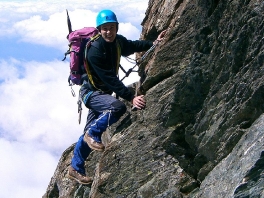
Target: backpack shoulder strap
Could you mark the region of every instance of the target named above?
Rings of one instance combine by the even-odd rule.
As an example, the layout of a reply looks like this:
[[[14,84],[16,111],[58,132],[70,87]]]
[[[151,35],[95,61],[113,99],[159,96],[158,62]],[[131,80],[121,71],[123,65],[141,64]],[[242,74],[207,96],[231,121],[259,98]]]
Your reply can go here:
[[[96,40],[98,39],[94,40],[95,41],[91,42],[91,45],[97,48],[98,50],[99,48],[99,42]]]
[[[117,38],[116,42],[117,52],[117,61],[116,74],[118,74],[118,72],[120,64],[121,54],[121,49],[120,42]]]
[[[87,75],[89,80],[93,86],[94,88],[98,89],[95,85],[94,81],[93,80],[91,72],[89,67],[88,60],[88,56],[87,58],[88,52],[88,51],[91,46],[92,45],[98,48],[99,48],[99,42],[95,41],[100,37],[100,34],[97,34],[88,41],[85,47],[84,54],[84,64]]]

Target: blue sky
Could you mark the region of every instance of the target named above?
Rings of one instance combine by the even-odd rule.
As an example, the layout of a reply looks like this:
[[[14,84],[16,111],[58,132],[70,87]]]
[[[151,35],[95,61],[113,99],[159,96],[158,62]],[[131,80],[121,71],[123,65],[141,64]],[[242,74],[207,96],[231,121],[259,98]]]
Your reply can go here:
[[[1,55],[0,56],[3,59],[7,59],[13,57],[14,57],[21,60],[28,61],[34,60],[41,61],[54,60],[54,58],[59,59],[64,56],[62,54],[58,49],[36,44],[27,43],[16,41],[17,40],[11,41],[8,39],[1,39],[0,42],[1,43],[0,48]],[[41,50],[38,49],[42,48],[41,49]]]
[[[63,151],[76,141],[82,133],[87,113],[85,108],[82,117],[82,123],[78,125],[77,98],[72,97],[67,81],[69,70],[69,63],[60,61],[64,57],[64,53],[68,48],[67,36],[66,10],[68,8],[74,30],[87,26],[95,26],[95,16],[101,9],[112,9],[116,14],[120,24],[118,33],[123,35],[132,40],[138,39],[141,31],[141,23],[148,5],[148,0],[104,0],[93,2],[85,0],[68,1],[64,0],[26,1],[6,1],[0,0],[0,89],[0,155],[2,159],[0,165],[1,184],[0,198],[31,198],[42,197],[44,194],[57,165],[59,159]],[[139,79],[137,74],[133,73],[123,83],[128,84]],[[122,58],[121,64],[127,69],[134,66]],[[78,86],[74,90],[78,92]]]

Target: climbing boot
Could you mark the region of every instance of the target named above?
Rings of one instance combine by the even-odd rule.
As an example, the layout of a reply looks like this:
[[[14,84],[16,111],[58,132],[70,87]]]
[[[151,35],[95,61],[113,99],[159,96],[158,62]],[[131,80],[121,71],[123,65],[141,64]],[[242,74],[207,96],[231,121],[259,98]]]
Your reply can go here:
[[[91,184],[93,181],[94,180],[90,177],[89,177],[77,172],[71,165],[68,170],[68,177],[75,180],[80,183],[83,184]]]
[[[105,147],[101,142],[96,142],[88,133],[87,131],[84,136],[84,140],[88,145],[91,149],[96,150],[102,152],[104,151]]]

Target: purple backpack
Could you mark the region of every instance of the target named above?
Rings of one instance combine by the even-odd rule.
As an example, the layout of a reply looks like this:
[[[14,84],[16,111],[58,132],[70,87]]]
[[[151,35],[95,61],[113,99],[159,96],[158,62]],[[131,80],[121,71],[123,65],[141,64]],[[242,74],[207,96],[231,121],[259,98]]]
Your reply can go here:
[[[86,27],[72,32],[68,35],[69,44],[70,48],[69,50],[70,56],[70,81],[74,84],[80,85],[81,83],[81,78],[82,74],[86,73],[85,70],[83,56],[84,50],[87,44],[89,46],[92,40],[94,40],[98,34],[99,33],[97,29],[92,27]]]
[[[84,58],[83,57],[85,48],[90,46],[91,42],[100,36],[99,33],[98,29],[97,29],[93,27],[85,27],[81,29],[73,31],[72,32],[69,16],[67,11],[69,33],[67,37],[67,38],[69,42],[69,48],[67,52],[65,54],[63,61],[65,60],[67,55],[70,54],[70,74],[68,79],[69,85],[81,85],[81,78],[83,74],[86,74]]]

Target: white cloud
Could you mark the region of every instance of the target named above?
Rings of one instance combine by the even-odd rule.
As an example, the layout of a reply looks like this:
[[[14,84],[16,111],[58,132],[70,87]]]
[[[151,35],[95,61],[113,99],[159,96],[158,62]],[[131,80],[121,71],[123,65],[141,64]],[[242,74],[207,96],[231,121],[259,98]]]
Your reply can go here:
[[[130,1],[126,0],[120,1],[108,1],[104,0],[99,3],[92,3],[88,1],[80,1],[80,0],[70,4],[63,1],[51,1],[39,2],[27,1],[26,3],[0,2],[0,19],[3,23],[0,24],[1,31],[0,34],[0,38],[2,37],[19,36],[22,42],[26,42],[39,44],[65,50],[63,46],[67,45],[66,37],[68,33],[66,18],[66,9],[69,9],[69,14],[72,22],[73,30],[89,26],[95,26],[95,19],[99,10],[104,9],[111,9],[115,12],[120,23],[120,33],[132,40],[139,38],[139,33],[141,32],[141,28],[140,24],[144,16],[143,9],[146,10],[147,1],[142,1],[136,0]],[[10,16],[10,13],[12,14],[8,21],[5,16]],[[125,27],[125,31],[121,29]]]
[[[42,62],[36,61],[27,62],[16,58],[16,54],[11,58],[3,59],[0,52],[0,68],[1,72],[0,81],[0,154],[3,158],[0,165],[1,185],[0,197],[26,198],[33,197],[42,197],[54,172],[62,152],[78,139],[83,131],[88,110],[83,106],[82,124],[78,125],[77,97],[73,98],[67,81],[69,70],[69,63],[58,60]],[[48,46],[65,52],[68,43],[66,39],[67,31],[66,14],[65,10],[68,8],[74,30],[86,26],[95,26],[95,17],[98,11],[106,8],[115,11],[120,23],[119,33],[130,39],[138,39],[141,29],[140,24],[147,6],[147,0],[113,0],[94,2],[83,0],[78,0],[73,2],[53,0],[41,1],[30,1],[0,2],[0,39],[21,41],[26,45],[32,43]],[[130,84],[138,79],[137,73],[133,73],[124,80],[124,84]],[[121,63],[126,70],[134,66],[122,58]],[[78,86],[74,86],[75,93],[78,94]],[[24,54],[30,53],[25,50]],[[124,74],[120,73],[122,78]]]
[[[0,107],[1,111],[0,116],[0,154],[3,160],[0,165],[1,183],[2,189],[0,193],[0,197],[40,197],[44,194],[48,184],[54,172],[62,152],[77,140],[82,133],[87,113],[87,111],[84,107],[83,118],[81,125],[78,124],[77,99],[72,97],[67,81],[68,73],[68,64],[61,61],[57,61],[44,63],[36,62],[23,62],[16,60],[6,61],[0,61],[0,68],[4,75],[0,80],[5,82],[0,84],[0,102]],[[77,94],[78,87],[74,87]],[[15,185],[17,190],[12,191]]]
[[[68,32],[68,27],[66,21],[66,13],[65,11],[57,13],[51,15],[48,20],[43,20],[40,15],[33,16],[28,19],[20,21],[14,24],[14,31],[21,36],[21,41],[31,43],[35,43],[64,50],[68,43],[66,39]],[[90,11],[79,9],[69,13],[73,30],[79,29],[83,27],[87,27],[91,26],[96,27],[95,20],[97,13]],[[137,27],[133,25],[129,22],[124,23],[120,22],[119,27],[119,33],[125,36],[129,39],[138,39],[141,31]],[[87,19],[85,20],[79,20],[81,19]]]
[[[80,135],[82,130],[76,125],[78,117],[76,103],[78,99],[71,96],[70,89],[67,83],[68,71],[68,63],[59,61],[44,63],[33,62],[25,63],[17,61],[12,65],[9,61],[8,68],[6,63],[2,62],[0,68],[4,73],[8,73],[11,77],[5,77],[6,82],[1,84],[0,89],[1,93],[0,98],[1,101],[0,106],[1,110],[0,119],[0,125],[3,131],[2,133],[10,139],[17,141],[27,142],[36,141],[39,147],[47,148],[54,151],[61,151],[67,147],[64,146],[72,144],[72,138],[76,138]],[[74,137],[73,135],[75,130],[79,131]],[[10,67],[13,72],[9,73],[9,71]],[[20,70],[15,69],[20,66]],[[71,133],[66,133],[67,130]]]
[[[36,197],[41,197],[44,193],[44,186],[48,184],[54,172],[54,168],[58,162],[58,158],[53,156],[52,154],[46,151],[42,150],[36,149],[34,145],[30,144],[26,144],[13,141],[8,141],[0,137],[0,154],[2,159],[1,164],[0,172],[1,176],[0,184],[1,188],[0,196],[4,198],[7,197],[21,197],[25,198]]]
[[[133,40],[138,39],[139,39],[139,36],[141,31],[140,31],[134,26],[130,23],[120,23],[119,25],[119,29],[118,33],[122,35],[126,35],[127,38],[132,39],[133,37]]]

